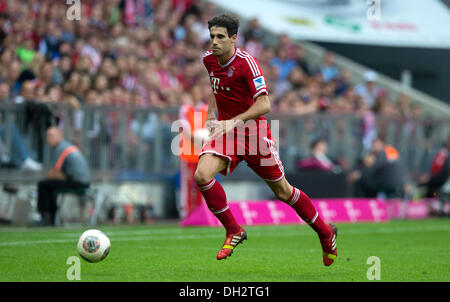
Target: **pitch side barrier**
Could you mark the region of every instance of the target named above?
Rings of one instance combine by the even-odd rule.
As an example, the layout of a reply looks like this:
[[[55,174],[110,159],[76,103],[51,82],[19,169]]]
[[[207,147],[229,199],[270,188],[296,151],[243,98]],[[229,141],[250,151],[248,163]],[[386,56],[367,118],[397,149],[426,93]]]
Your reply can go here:
[[[349,198],[341,199],[335,198],[333,199],[313,199],[312,201],[319,214],[324,220],[339,223],[382,222],[384,222],[395,219],[424,219],[430,217],[429,203],[434,201],[408,201],[397,199],[390,200],[362,198]],[[280,201],[270,200],[238,200],[236,201],[229,201],[229,206],[233,213],[238,223],[242,225],[273,225],[306,224],[287,204]],[[202,204],[186,218],[180,222],[180,226],[206,226],[217,227],[221,225],[217,218],[210,212],[205,204]]]
[[[53,123],[63,129],[65,138],[79,146],[86,158],[93,174],[109,176],[120,172],[133,171],[141,173],[175,173],[179,167],[179,158],[173,148],[182,127],[177,127],[179,107],[162,109],[158,108],[145,108],[130,106],[100,106],[84,105],[77,109],[61,105],[51,105],[52,119],[40,111],[32,119],[22,104],[0,104],[0,143],[1,167],[20,170],[20,154],[17,150],[25,147],[29,156],[44,164],[45,169],[49,168],[50,149],[45,142],[45,128]],[[404,162],[407,173],[420,173],[428,170],[429,161],[450,134],[450,119],[397,119],[378,116],[368,121],[361,116],[353,115],[312,114],[300,115],[285,113],[270,113],[266,117],[280,157],[287,172],[294,172],[297,168],[296,162],[301,158],[310,156],[310,144],[318,138],[325,138],[328,144],[328,154],[330,158],[341,158],[346,160],[348,164],[347,168],[352,169],[370,145],[371,140],[376,135],[381,135],[400,152],[400,159]],[[251,131],[255,126],[244,124],[241,133]],[[255,141],[255,146],[267,144],[267,141]],[[17,147],[21,140],[25,146]],[[266,130],[265,126],[259,127],[261,131]],[[236,140],[241,139],[238,134]],[[237,152],[244,152],[238,148]]]

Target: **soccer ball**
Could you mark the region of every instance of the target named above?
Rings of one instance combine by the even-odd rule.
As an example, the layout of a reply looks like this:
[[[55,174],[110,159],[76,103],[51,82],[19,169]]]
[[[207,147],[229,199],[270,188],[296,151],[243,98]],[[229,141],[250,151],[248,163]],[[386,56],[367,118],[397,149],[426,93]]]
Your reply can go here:
[[[95,229],[91,229],[84,232],[80,237],[78,241],[77,248],[80,255],[83,259],[89,262],[98,262],[104,259],[109,254],[110,248],[110,241],[108,237],[102,232]]]

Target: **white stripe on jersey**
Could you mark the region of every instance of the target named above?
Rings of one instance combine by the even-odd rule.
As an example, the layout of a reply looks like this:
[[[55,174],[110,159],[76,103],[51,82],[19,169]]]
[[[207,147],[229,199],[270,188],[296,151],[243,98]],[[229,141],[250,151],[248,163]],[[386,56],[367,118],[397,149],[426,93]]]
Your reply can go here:
[[[238,56],[245,59],[249,65],[254,77],[256,77],[260,75],[260,72],[258,66],[255,61],[253,57],[239,50],[237,53]]]
[[[228,66],[232,61],[234,61],[235,58],[238,52],[238,50],[236,50],[233,56],[224,64],[222,65],[219,61],[218,63],[220,67],[224,68]]]
[[[260,72],[259,66],[256,62],[256,61],[253,56],[252,56],[248,53],[244,51],[242,51],[243,55],[249,58],[250,61],[253,65],[256,71],[256,74],[258,75],[262,74]]]
[[[247,57],[249,58],[249,59],[252,63],[256,71],[257,75],[260,75],[259,68],[259,67],[255,60],[253,56],[252,56],[248,53],[244,51],[242,51],[242,54]]]
[[[212,51],[207,51],[202,55],[202,59],[203,59],[208,56],[212,54]]]
[[[240,57],[245,59],[250,67],[251,71],[252,69],[253,77],[257,77],[258,75],[258,71],[256,70],[255,69],[254,65],[250,62],[249,57],[241,56]]]
[[[254,94],[256,95],[253,96],[253,100],[254,99],[260,95],[265,92],[268,93],[266,89],[263,87],[259,89],[263,89],[261,90],[260,90]]]
[[[238,57],[245,59],[251,70],[254,78],[255,76],[256,78],[256,72],[253,65],[252,64],[249,60],[248,57],[244,56],[240,54],[238,54]]]

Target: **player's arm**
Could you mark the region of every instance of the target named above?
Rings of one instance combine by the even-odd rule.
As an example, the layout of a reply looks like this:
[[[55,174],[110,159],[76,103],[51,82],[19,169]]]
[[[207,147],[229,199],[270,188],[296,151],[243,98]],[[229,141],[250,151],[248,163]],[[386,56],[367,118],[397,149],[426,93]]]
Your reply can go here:
[[[209,121],[216,120],[216,113],[217,109],[215,96],[213,94],[209,102],[208,107],[207,118],[207,122]]]
[[[229,120],[225,120],[221,121],[211,120],[209,125],[211,126],[210,130],[211,132],[210,137],[212,138],[218,135],[224,134],[233,129],[237,126],[246,122],[246,121],[254,119],[271,111],[271,107],[269,97],[265,94],[260,94],[256,99],[253,105],[249,109],[242,113]]]
[[[234,117],[233,119],[236,123],[236,125],[247,122],[249,120],[251,120],[268,113],[271,111],[271,104],[269,98],[267,94],[260,94],[256,99],[253,105],[246,111]]]
[[[225,121],[216,122],[216,129],[210,136],[214,137],[214,136],[226,133],[239,125],[268,113],[271,111],[271,106],[267,91],[266,82],[263,73],[256,60],[250,56],[246,56],[245,61],[242,65],[242,80],[247,82],[248,88],[250,93],[253,97],[254,101],[251,107],[244,112],[236,116],[229,120]]]
[[[214,130],[217,120],[216,113],[217,109],[215,96],[213,95],[212,95],[208,105],[207,117],[205,125],[207,127],[211,134],[215,131]]]

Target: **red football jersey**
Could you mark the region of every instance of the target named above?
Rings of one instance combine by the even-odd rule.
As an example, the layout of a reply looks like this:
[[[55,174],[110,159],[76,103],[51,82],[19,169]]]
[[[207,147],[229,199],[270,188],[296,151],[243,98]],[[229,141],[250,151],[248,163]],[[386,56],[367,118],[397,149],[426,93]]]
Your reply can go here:
[[[268,94],[265,78],[260,67],[254,57],[238,48],[236,48],[233,56],[224,64],[220,64],[216,56],[209,52],[204,55],[203,62],[209,74],[212,91],[215,97],[218,111],[218,120],[228,120],[248,110],[254,103],[256,98],[262,94]],[[215,138],[206,142],[202,149],[200,155],[209,153],[228,159],[227,167],[220,172],[227,176],[236,168],[240,161],[245,160],[250,168],[263,179],[271,181],[279,181],[284,175],[284,170],[276,148],[276,144],[267,121],[264,116],[260,116],[234,128],[234,136],[227,134]]]
[[[206,52],[203,58],[203,62],[208,72],[213,93],[215,97],[218,111],[218,120],[228,120],[248,110],[253,104],[256,98],[262,94],[268,94],[265,78],[262,71],[255,58],[246,52],[235,47],[235,54],[224,64],[220,64],[217,57],[210,51]],[[262,115],[254,120],[266,120]]]

